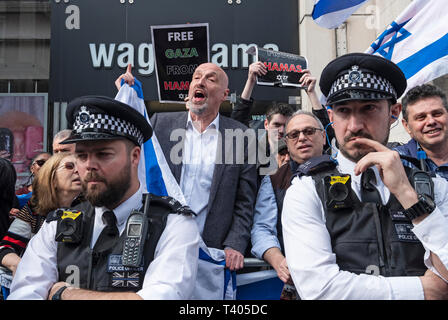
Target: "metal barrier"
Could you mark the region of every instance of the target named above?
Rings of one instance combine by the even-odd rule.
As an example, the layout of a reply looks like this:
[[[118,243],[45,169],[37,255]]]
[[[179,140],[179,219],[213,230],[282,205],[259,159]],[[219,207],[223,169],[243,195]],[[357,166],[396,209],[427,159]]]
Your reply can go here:
[[[244,267],[270,267],[270,265],[266,262],[263,260],[262,260],[255,258],[244,258]]]

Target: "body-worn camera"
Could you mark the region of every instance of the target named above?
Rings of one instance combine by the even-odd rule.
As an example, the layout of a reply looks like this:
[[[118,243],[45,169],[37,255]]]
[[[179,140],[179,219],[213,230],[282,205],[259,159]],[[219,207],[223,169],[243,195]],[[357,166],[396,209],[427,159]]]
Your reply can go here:
[[[60,217],[57,223],[57,229],[55,239],[55,241],[59,242],[70,243],[78,243],[82,240],[83,214],[81,211],[71,211],[62,209],[58,209],[57,213]]]
[[[351,176],[348,174],[335,176],[335,175],[324,176],[324,180],[325,192],[326,205],[327,209],[334,210],[348,208],[352,207],[351,200]]]

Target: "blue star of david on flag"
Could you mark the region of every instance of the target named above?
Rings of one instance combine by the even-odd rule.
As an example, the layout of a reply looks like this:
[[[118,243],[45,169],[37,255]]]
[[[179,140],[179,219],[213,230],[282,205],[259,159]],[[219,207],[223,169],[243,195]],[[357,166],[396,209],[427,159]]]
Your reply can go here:
[[[379,36],[371,46],[373,53],[377,53],[385,58],[390,60],[392,57],[393,51],[396,44],[404,40],[412,34],[402,27],[410,20],[408,20],[398,25],[395,21],[391,23],[389,27]],[[389,41],[383,43],[387,37],[392,34],[393,34]]]
[[[448,74],[448,25],[445,18],[448,13],[448,7],[445,1],[435,0],[413,0],[408,6],[367,49],[366,53],[381,55],[381,56],[394,62],[403,72],[407,80],[407,90],[419,85],[426,83],[441,76]]]

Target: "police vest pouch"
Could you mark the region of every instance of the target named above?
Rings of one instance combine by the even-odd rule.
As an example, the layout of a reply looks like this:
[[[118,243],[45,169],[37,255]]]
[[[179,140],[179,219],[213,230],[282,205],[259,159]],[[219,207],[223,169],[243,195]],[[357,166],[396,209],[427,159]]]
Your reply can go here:
[[[57,223],[57,227],[55,239],[56,242],[73,243],[78,243],[81,241],[83,233],[82,234],[83,222],[83,213],[80,211],[71,211],[63,209],[58,209],[56,213],[59,217]]]
[[[326,205],[327,209],[336,210],[348,208],[352,208],[351,193],[351,177],[348,173],[343,175],[332,175],[326,176],[322,179],[324,180]]]

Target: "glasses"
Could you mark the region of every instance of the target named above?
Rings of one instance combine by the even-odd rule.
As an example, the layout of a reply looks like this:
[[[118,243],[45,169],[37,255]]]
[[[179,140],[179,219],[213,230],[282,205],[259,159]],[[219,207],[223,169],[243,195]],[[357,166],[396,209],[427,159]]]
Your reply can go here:
[[[315,134],[317,130],[322,131],[324,131],[323,130],[319,128],[310,127],[302,130],[295,130],[286,134],[285,137],[288,139],[292,140],[296,140],[299,138],[300,134],[301,133],[302,133],[306,136],[311,136]]]
[[[71,170],[71,171],[75,169],[76,166],[74,162],[65,162],[65,163],[57,168],[58,169],[63,168],[67,170]]]
[[[33,165],[34,164],[36,164],[40,167],[44,166],[42,165],[47,161],[45,160],[42,159],[34,161]]]

